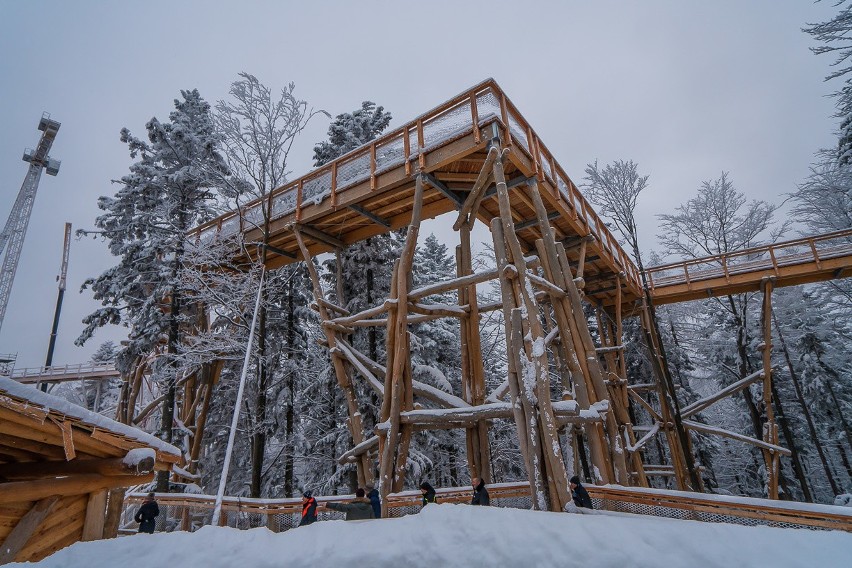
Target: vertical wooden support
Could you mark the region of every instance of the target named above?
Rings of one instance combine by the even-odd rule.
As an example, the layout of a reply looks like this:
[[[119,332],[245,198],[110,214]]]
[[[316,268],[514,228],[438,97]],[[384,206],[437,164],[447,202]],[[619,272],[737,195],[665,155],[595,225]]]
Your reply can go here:
[[[485,399],[485,381],[481,349],[480,318],[476,293],[476,284],[459,289],[458,297],[459,304],[469,306],[468,317],[459,318],[460,324],[463,398],[473,406],[483,404]],[[484,480],[486,484],[491,483],[490,451],[487,421],[481,420],[474,427],[466,429],[468,467],[471,478],[478,477]],[[473,273],[470,235],[471,231],[471,224],[465,222],[460,229],[460,244],[457,250],[457,277],[465,276]],[[471,213],[471,220],[476,220],[476,210]]]
[[[392,491],[401,491],[404,482],[405,466],[413,427],[409,424],[400,426],[400,411],[413,409],[413,394],[410,361],[410,335],[408,331],[408,296],[411,280],[411,274],[422,214],[423,190],[423,177],[419,173],[416,179],[413,210],[404,245],[399,260],[395,263],[392,281],[392,306],[388,313],[388,355],[385,380],[385,395],[382,408],[382,420],[391,422],[381,452],[380,475],[380,489],[382,500],[383,514],[387,513],[387,495]]]
[[[542,239],[536,244],[540,252],[542,264],[546,278],[568,293],[561,298],[552,297],[550,302],[554,305],[560,327],[569,330],[565,335],[572,338],[582,377],[586,380],[588,393],[594,393],[595,401],[610,399],[586,318],[579,293],[568,267],[561,264],[553,232],[550,226],[546,209],[540,194],[537,181],[534,177],[528,183],[529,192],[535,207]],[[605,418],[606,439],[601,439],[601,445],[605,445],[609,451],[608,458],[594,464],[600,472],[604,468],[601,481],[605,483],[611,473],[614,483],[628,484],[628,477],[623,447],[615,417],[614,407],[618,402],[610,400],[610,408]],[[601,459],[600,452],[593,452],[593,456]],[[594,432],[599,438],[601,434]]]
[[[516,390],[524,409],[530,466],[529,473],[534,496],[533,507],[559,511],[571,500],[555,417],[553,413],[550,397],[549,367],[543,330],[539,317],[539,309],[527,277],[527,267],[519,241],[515,233],[502,156],[493,163],[493,174],[496,185],[500,215],[492,223],[504,304],[507,327],[507,344],[510,359],[514,358],[516,387],[512,389],[513,400],[517,405]],[[503,282],[510,279],[513,294]],[[512,256],[510,266],[506,252]],[[503,257],[503,267],[498,257]]]
[[[761,283],[763,298],[762,304],[763,352],[762,356],[763,368],[763,403],[765,411],[766,421],[764,425],[763,440],[776,446],[779,442],[778,435],[778,427],[775,421],[772,400],[772,373],[771,358],[772,340],[771,336],[772,314],[771,296],[773,289],[773,279],[765,278]],[[780,473],[780,455],[776,452],[769,450],[763,450],[767,473],[767,490],[769,499],[779,499],[778,488]]]
[[[116,538],[120,522],[121,513],[124,506],[125,488],[116,488],[108,491],[107,498],[106,515],[103,530],[103,538]]]
[[[345,395],[349,417],[348,423],[350,434],[355,445],[360,444],[364,439],[363,427],[356,397],[348,372],[341,357],[331,357],[338,383]],[[302,236],[297,227],[293,227],[294,234],[306,265],[312,283],[313,291],[319,312],[321,323],[324,324],[331,319],[327,306],[318,273]],[[356,465],[359,485],[363,487],[372,483],[372,469],[366,452],[357,458]],[[321,325],[326,337],[330,351],[335,351],[337,343],[336,331],[327,325]]]
[[[105,520],[106,514],[107,490],[101,490],[89,494],[85,516],[81,541],[99,540],[103,538]]]

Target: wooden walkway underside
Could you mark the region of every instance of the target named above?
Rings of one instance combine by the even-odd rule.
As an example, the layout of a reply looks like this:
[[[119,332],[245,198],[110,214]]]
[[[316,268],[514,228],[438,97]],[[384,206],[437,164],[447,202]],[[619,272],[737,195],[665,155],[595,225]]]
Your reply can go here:
[[[747,292],[759,291],[762,279],[774,279],[774,288],[805,284],[847,277],[852,269],[852,229],[822,235],[792,240],[754,248],[649,268],[646,272],[649,287],[654,303],[659,305]]]
[[[629,306],[641,294],[639,272],[574,184],[494,81],[489,79],[388,134],[272,192],[265,204],[255,200],[194,230],[202,243],[243,233],[247,242],[260,239],[264,208],[271,211],[271,237],[266,264],[272,268],[303,260],[292,228],[299,228],[311,254],[315,255],[406,226],[411,220],[417,171],[425,173],[426,185],[423,197],[423,219],[458,210],[484,170],[491,140],[497,138],[508,151],[505,167],[516,233],[527,253],[535,250],[534,242],[541,237],[526,181],[536,177],[557,237],[564,244],[571,263],[584,263],[585,294],[593,301],[607,306],[614,304],[618,279],[621,274],[624,306]],[[499,213],[493,177],[482,180],[488,189],[475,214],[488,226]]]

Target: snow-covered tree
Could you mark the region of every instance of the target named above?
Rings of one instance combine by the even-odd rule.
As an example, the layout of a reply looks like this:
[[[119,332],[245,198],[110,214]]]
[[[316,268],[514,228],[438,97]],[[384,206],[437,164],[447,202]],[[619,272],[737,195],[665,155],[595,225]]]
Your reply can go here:
[[[86,326],[77,341],[80,346],[91,338],[98,328],[108,324],[119,324],[129,328],[128,344],[121,349],[116,359],[117,366],[126,372],[136,357],[161,349],[165,352],[155,367],[155,377],[164,391],[159,437],[172,442],[176,373],[174,361],[181,351],[184,324],[190,324],[185,305],[182,273],[189,229],[213,216],[216,189],[229,173],[219,149],[220,140],[214,128],[209,105],[196,90],[183,91],[166,123],[153,118],[146,124],[147,140],[134,137],[126,127],[121,132],[121,140],[128,145],[131,158],[138,159],[130,167],[130,172],[118,181],[120,188],[114,197],[100,197],[98,207],[105,212],[94,221],[99,230],[87,232],[102,235],[107,242],[111,253],[119,259],[118,264],[97,277],[86,280],[82,289],[91,288],[95,298],[104,305],[84,319]],[[166,475],[160,475],[158,488],[165,491]]]
[[[304,342],[299,333],[308,299],[309,286],[303,266],[291,265],[270,273],[263,291],[258,319],[256,364],[253,370],[254,381],[249,390],[247,414],[251,439],[251,479],[249,495],[258,498],[268,485],[265,473],[275,473],[265,466],[267,457],[276,456],[282,460],[283,490],[288,497],[294,493],[294,466],[295,400],[297,396],[299,368],[304,365]],[[295,95],[295,86],[292,82],[278,94],[250,74],[242,72],[229,90],[231,99],[217,102],[215,116],[216,129],[223,139],[223,152],[236,181],[229,186],[229,195],[238,207],[244,199],[260,198],[260,206],[249,210],[243,221],[260,229],[256,259],[258,264],[266,264],[268,251],[263,245],[269,244],[272,201],[264,198],[287,181],[289,154],[297,137],[317,114],[328,114],[323,111],[315,111]],[[269,411],[272,403],[285,415],[283,421]],[[281,447],[268,448],[269,437],[274,437]],[[277,314],[273,322],[270,312]]]

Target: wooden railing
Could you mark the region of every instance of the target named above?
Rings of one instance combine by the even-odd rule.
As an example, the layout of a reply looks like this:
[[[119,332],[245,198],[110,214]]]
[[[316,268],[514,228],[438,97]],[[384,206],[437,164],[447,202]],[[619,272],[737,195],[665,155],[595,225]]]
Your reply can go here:
[[[719,280],[722,284],[735,285],[746,281],[752,276],[766,273],[782,277],[796,267],[811,264],[814,272],[819,271],[836,259],[852,256],[852,230],[844,230],[826,234],[780,242],[753,248],[657,266],[646,269],[648,285],[652,295],[662,295],[665,290],[678,286],[690,289],[700,289],[708,280]]]
[[[350,152],[317,169],[274,190],[266,198],[272,221],[286,216],[297,222],[302,220],[305,207],[329,199],[332,206],[336,206],[340,195],[350,188],[369,179],[371,190],[376,190],[377,176],[391,168],[404,166],[406,174],[413,174],[412,163],[424,164],[424,154],[434,148],[445,144],[472,130],[477,143],[480,137],[480,127],[490,122],[501,127],[504,146],[513,145],[527,154],[535,164],[537,175],[549,184],[577,222],[585,228],[587,235],[593,235],[600,245],[602,256],[625,272],[628,279],[638,287],[640,280],[637,268],[570,178],[558,164],[534,131],[493,79],[488,79],[377,139]],[[218,237],[226,237],[255,228],[262,222],[263,199],[255,199],[239,209],[225,214],[190,231],[202,242]]]
[[[852,532],[852,509],[834,506],[639,488],[615,486],[586,486],[597,509],[678,519],[712,522],[724,522],[752,526],[759,525],[822,530],[842,530]],[[266,527],[278,531],[298,526],[301,510],[301,499],[258,499],[225,497],[220,525],[238,528]],[[185,494],[158,494],[157,499],[162,513],[158,520],[157,531],[179,530],[191,531],[210,523],[214,504],[214,496]],[[531,505],[529,483],[514,482],[488,485],[492,506],[529,509]],[[388,502],[389,517],[399,517],[419,511],[421,504],[420,491],[408,491],[390,495]],[[145,497],[141,492],[127,495],[123,517],[123,532],[134,532],[137,526],[131,521],[134,513]],[[438,503],[470,503],[471,488],[447,488],[437,490]],[[348,501],[353,495],[317,497],[318,502]],[[336,512],[320,513],[320,519],[340,518]]]

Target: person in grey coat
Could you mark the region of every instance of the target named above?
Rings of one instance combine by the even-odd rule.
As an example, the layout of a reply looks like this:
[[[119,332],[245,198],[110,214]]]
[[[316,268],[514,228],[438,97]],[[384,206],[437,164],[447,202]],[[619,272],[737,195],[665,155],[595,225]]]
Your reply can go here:
[[[370,500],[365,497],[365,492],[363,488],[356,489],[356,498],[349,503],[336,503],[330,502],[324,504],[324,508],[346,513],[345,521],[374,519],[375,517]]]

